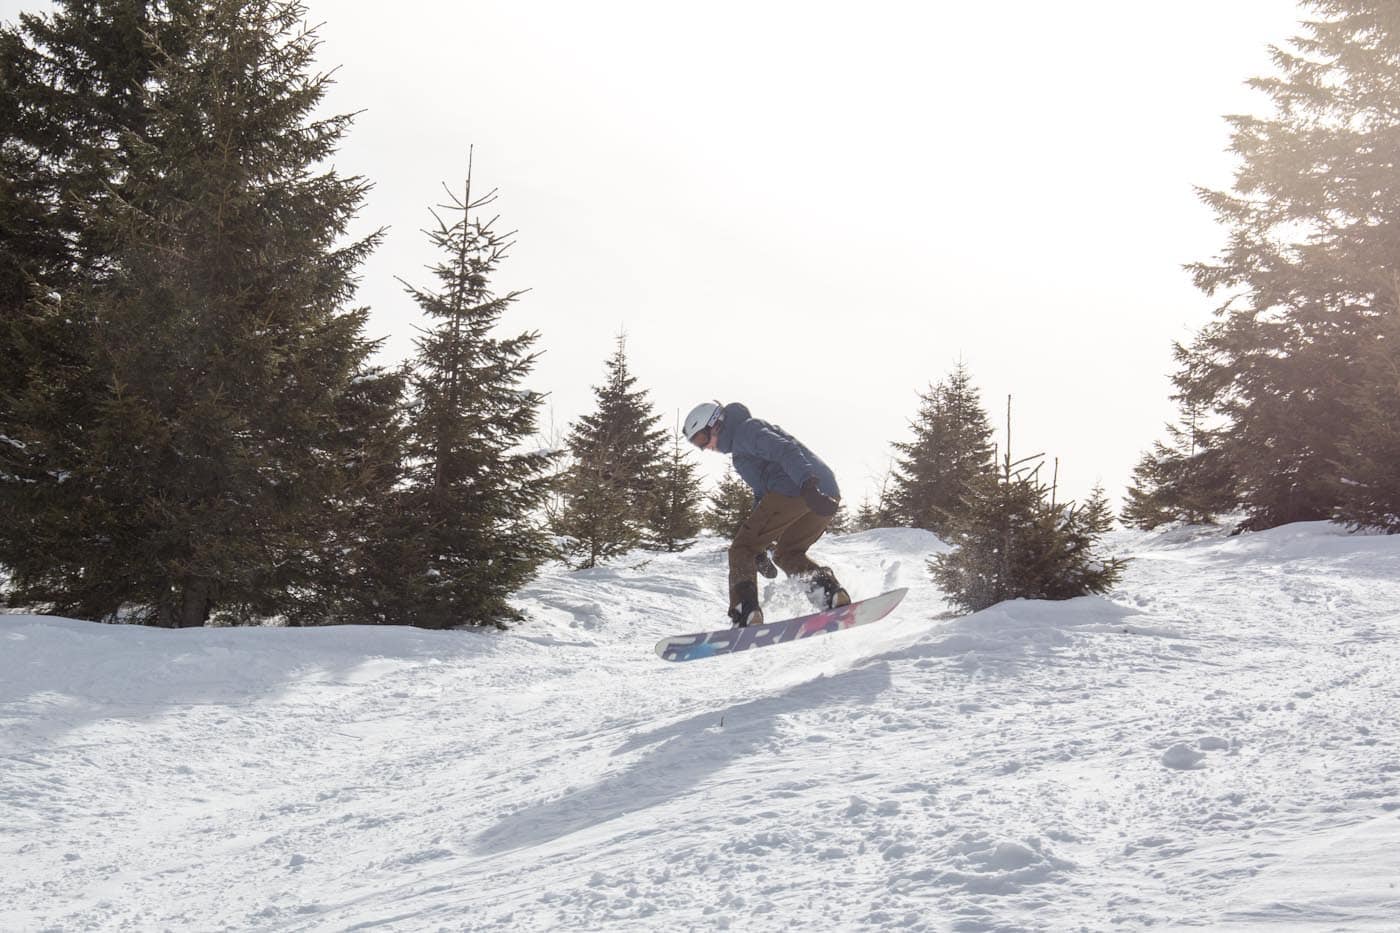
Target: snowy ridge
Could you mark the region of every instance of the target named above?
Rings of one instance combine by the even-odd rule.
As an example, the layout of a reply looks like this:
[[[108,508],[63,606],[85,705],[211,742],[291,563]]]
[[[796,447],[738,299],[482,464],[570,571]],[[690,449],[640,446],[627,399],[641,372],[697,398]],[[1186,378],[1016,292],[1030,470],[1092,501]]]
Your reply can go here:
[[[28,616],[0,616],[0,917],[0,930],[161,928],[298,930],[809,929],[1041,930],[1204,926],[1214,929],[1394,929],[1400,910],[1395,854],[1400,841],[1400,538],[1352,536],[1329,524],[1303,524],[1236,538],[1197,529],[1115,536],[1114,548],[1136,560],[1111,598],[1012,603],[952,619],[923,566],[943,545],[922,531],[886,530],[824,540],[816,548],[856,596],[907,585],[912,591],[892,617],[854,631],[692,664],[663,664],[650,651],[656,639],[723,620],[723,545],[711,539],[680,555],[639,555],[608,569],[548,572],[519,595],[532,621],[511,635],[364,628],[158,631]],[[769,618],[806,611],[807,599],[788,582],[764,583]]]

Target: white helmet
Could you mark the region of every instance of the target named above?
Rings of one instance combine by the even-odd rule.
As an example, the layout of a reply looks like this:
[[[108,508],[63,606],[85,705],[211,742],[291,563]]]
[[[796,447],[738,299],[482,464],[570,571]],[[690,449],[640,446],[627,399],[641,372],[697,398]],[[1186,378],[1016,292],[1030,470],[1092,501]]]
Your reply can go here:
[[[698,405],[688,414],[683,423],[683,433],[685,437],[693,442],[699,433],[712,427],[723,418],[723,410],[718,401],[704,402]]]

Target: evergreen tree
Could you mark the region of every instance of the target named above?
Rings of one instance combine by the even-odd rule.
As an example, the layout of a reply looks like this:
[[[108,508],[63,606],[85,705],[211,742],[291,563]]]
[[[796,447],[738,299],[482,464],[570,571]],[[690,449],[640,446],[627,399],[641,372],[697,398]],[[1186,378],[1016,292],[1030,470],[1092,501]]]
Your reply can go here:
[[[600,438],[586,446],[573,447],[572,461],[560,480],[557,488],[563,503],[552,520],[552,530],[564,539],[561,547],[564,555],[575,568],[587,569],[641,546],[647,533],[643,517],[636,512],[626,487],[618,478],[619,470],[606,438]]]
[[[343,527],[347,511],[384,493],[392,476],[393,376],[367,367],[374,345],[362,337],[365,311],[342,309],[354,292],[354,272],[378,236],[340,244],[368,186],[324,168],[352,118],[317,115],[328,78],[311,73],[316,42],[299,3],[226,0],[167,5],[113,4],[112,9],[138,18],[114,60],[117,78],[91,86],[82,26],[101,20],[107,9],[73,0],[52,20],[26,19],[25,43],[52,65],[25,73],[55,97],[77,102],[59,113],[64,139],[30,153],[54,179],[55,201],[72,217],[52,219],[56,229],[84,231],[74,258],[93,263],[44,280],[44,263],[30,263],[29,320],[74,320],[81,332],[69,357],[26,360],[27,383],[7,386],[3,432],[23,458],[6,462],[0,561],[13,569],[14,600],[89,618],[111,618],[127,606],[137,621],[200,626],[216,611],[233,622],[297,609],[302,596],[315,591],[319,549]],[[122,124],[103,123],[114,102],[88,104],[91,95],[120,98]]]
[[[881,481],[880,487],[874,498],[866,494],[853,512],[849,510],[843,501],[827,530],[839,534],[891,527],[900,527],[903,523],[895,515],[891,500],[892,472],[887,471]]]
[[[47,16],[20,14],[18,26],[0,24],[0,197],[0,319],[9,324],[43,310],[38,300],[76,281],[97,281],[110,267],[115,243],[104,241],[104,230],[86,223],[82,212],[91,204],[121,193],[124,183],[123,164],[132,134],[146,126],[151,116],[142,90],[154,75],[161,46],[179,44],[178,30],[146,0],[108,0],[102,3],[67,1]],[[23,372],[13,365],[4,367],[5,377],[23,376]]]
[[[1055,503],[1052,490],[1039,479],[1040,465],[1028,465],[1039,458],[1014,463],[1008,451],[999,471],[988,470],[973,479],[968,488],[967,509],[952,520],[949,532],[954,551],[935,556],[929,564],[931,573],[951,604],[964,611],[976,612],[1008,599],[1066,599],[1108,590],[1122,573],[1126,560],[1101,557],[1097,552],[1099,540],[1112,526],[1112,518],[1102,489],[1097,487],[1087,507]]]
[[[607,381],[594,389],[598,409],[582,418],[571,429],[568,444],[576,458],[602,438],[608,439],[616,480],[626,492],[629,504],[643,518],[650,516],[661,467],[666,459],[667,432],[659,426],[660,417],[654,411],[646,390],[636,389],[636,377],[630,373],[626,353],[626,334],[617,337],[616,351],[607,364]]]
[[[1183,459],[1173,450],[1159,441],[1153,443],[1153,449],[1140,457],[1133,471],[1131,484],[1127,491],[1127,500],[1121,516],[1126,524],[1145,530],[1151,530],[1178,519],[1177,513],[1168,502],[1168,491],[1173,489],[1182,469]]]
[[[1364,351],[1378,341],[1385,317],[1400,304],[1400,258],[1392,231],[1400,224],[1400,178],[1394,170],[1394,139],[1400,131],[1400,17],[1387,0],[1304,0],[1312,15],[1286,49],[1274,49],[1277,76],[1251,81],[1274,104],[1271,118],[1233,117],[1232,151],[1241,159],[1232,191],[1201,193],[1229,234],[1228,246],[1212,261],[1193,266],[1195,283],[1207,293],[1227,296],[1213,321],[1182,354],[1176,382],[1186,402],[1224,416],[1220,452],[1236,477],[1253,528],[1331,516],[1340,500],[1346,461],[1383,460],[1382,447],[1372,447],[1374,432],[1359,429],[1375,387],[1385,382],[1384,363]],[[1398,510],[1394,502],[1368,511],[1379,515]]]
[[[567,440],[572,462],[562,486],[563,504],[553,523],[555,532],[572,540],[567,551],[586,568],[648,542],[656,530],[649,525],[657,516],[658,485],[665,460],[666,432],[657,426],[660,417],[654,413],[646,391],[635,389],[636,379],[628,370],[624,336],[618,337],[616,352],[607,363],[608,381],[594,388],[597,409],[573,424]]]
[[[103,506],[93,498],[91,486],[73,480],[82,475],[108,386],[97,365],[99,350],[91,306],[57,300],[82,285],[94,289],[111,280],[116,247],[106,227],[87,223],[84,215],[124,191],[123,161],[129,139],[150,120],[141,91],[156,67],[156,49],[145,37],[165,35],[166,25],[145,0],[101,4],[64,2],[48,17],[21,13],[19,26],[0,25],[0,357],[6,361],[0,368],[0,562],[13,568],[20,583],[48,577],[68,595],[54,605],[89,619],[109,612],[123,584],[73,556],[82,547],[80,527],[102,521]]]
[[[964,509],[967,491],[973,480],[987,469],[993,458],[990,424],[965,365],[960,362],[949,377],[921,395],[919,417],[913,422],[914,440],[893,444],[900,455],[892,472],[892,488],[889,495],[889,516],[900,524],[932,530],[941,536],[947,533],[951,520]]]
[[[733,538],[742,524],[753,511],[755,504],[752,490],[730,466],[725,472],[713,493],[709,496],[709,503],[704,516],[704,527],[725,538]]]
[[[1078,513],[1083,531],[1097,538],[1112,531],[1115,521],[1106,490],[1100,481],[1091,490],[1089,498]]]
[[[1183,426],[1167,425],[1170,444],[1154,442],[1153,448],[1139,459],[1133,474],[1133,482],[1127,493],[1128,501],[1122,512],[1123,521],[1132,526],[1148,530],[1167,523],[1212,524],[1220,513],[1235,507],[1239,503],[1233,475],[1217,446],[1212,445],[1210,434],[1199,429],[1196,412],[1189,412]]]
[[[1354,529],[1373,528],[1400,534],[1400,305],[1390,309],[1379,323],[1378,339],[1363,350],[1360,362],[1369,377],[1351,402],[1352,425],[1340,448],[1338,504],[1336,517]]]
[[[677,430],[674,436],[671,453],[663,465],[658,480],[653,506],[654,511],[649,524],[654,546],[672,552],[683,550],[691,545],[702,529],[701,506],[704,496],[698,476],[698,468],[689,452],[690,445]]]
[[[383,560],[386,541],[393,547],[408,547],[413,529],[404,529],[401,514],[386,511],[386,506],[396,501],[395,486],[402,477],[401,461],[406,440],[403,406],[406,379],[403,370],[366,367],[341,396],[335,408],[335,422],[341,429],[328,432],[328,455],[346,468],[318,515],[314,533],[306,536],[295,558],[294,590],[273,590],[260,602],[232,606],[222,614],[228,622],[255,624],[270,616],[279,616],[292,625],[355,624],[397,620],[364,610],[390,605],[383,597],[398,597],[401,578],[396,576],[387,594],[383,585],[392,564]]]
[[[520,387],[536,361],[534,331],[507,338],[493,335],[501,318],[521,293],[493,294],[489,283],[511,244],[509,234],[499,234],[479,212],[494,202],[497,193],[473,196],[470,159],[463,194],[451,193],[428,236],[442,256],[432,270],[435,286],[427,289],[404,285],[431,324],[418,340],[411,371],[413,395],[408,427],[406,476],[384,527],[400,531],[387,539],[389,554],[369,554],[371,566],[392,567],[397,598],[377,598],[368,613],[372,620],[437,628],[505,623],[520,616],[507,602],[511,593],[527,582],[551,550],[538,520],[547,492],[552,454],[521,448],[536,426],[543,395]]]
[[[886,527],[886,523],[882,520],[883,510],[878,503],[866,496],[862,501],[853,518],[851,524],[855,531],[865,531],[877,528]]]

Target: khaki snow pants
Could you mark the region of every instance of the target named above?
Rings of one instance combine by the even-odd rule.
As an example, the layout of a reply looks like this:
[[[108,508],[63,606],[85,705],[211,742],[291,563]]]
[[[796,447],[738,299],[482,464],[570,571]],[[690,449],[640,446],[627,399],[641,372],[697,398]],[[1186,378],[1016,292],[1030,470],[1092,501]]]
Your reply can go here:
[[[831,519],[812,512],[800,498],[770,492],[764,495],[754,510],[740,527],[729,548],[729,578],[731,606],[737,605],[735,588],[745,582],[756,588],[756,556],[771,546],[775,548],[773,562],[789,576],[814,572],[820,567],[806,555],[807,549],[822,536]]]

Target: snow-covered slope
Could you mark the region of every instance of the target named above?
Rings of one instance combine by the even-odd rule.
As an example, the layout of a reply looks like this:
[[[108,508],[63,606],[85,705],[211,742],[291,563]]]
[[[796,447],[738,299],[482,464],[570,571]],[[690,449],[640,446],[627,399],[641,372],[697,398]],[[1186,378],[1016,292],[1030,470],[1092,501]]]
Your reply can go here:
[[[0,616],[0,929],[523,930],[831,929],[1036,930],[1172,927],[1396,930],[1400,918],[1400,538],[1351,536],[1317,523],[1229,539],[1216,533],[1120,534],[1114,546],[1137,558],[1113,598],[1004,605],[971,617],[949,618],[923,564],[942,545],[919,531],[879,531],[823,541],[817,548],[857,596],[906,585],[912,593],[889,620],[830,637],[682,665],[658,661],[654,641],[722,619],[723,545],[711,540],[680,556],[642,556],[611,569],[547,573],[520,595],[534,621],[511,635],[381,629],[157,631],[24,616]],[[769,618],[805,608],[789,583],[768,584]]]

